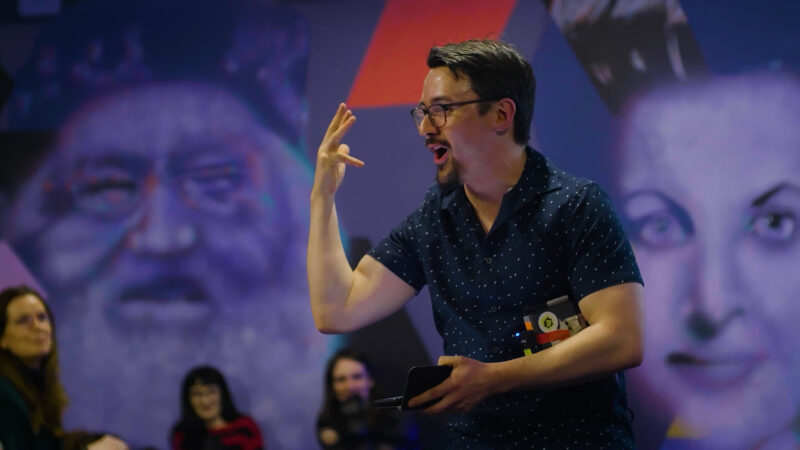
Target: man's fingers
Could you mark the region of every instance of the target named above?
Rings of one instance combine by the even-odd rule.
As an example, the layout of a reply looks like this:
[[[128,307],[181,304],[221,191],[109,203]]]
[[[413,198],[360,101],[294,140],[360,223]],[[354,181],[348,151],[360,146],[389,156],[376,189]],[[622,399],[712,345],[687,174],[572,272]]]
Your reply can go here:
[[[340,144],[337,153],[340,161],[353,166],[358,167],[362,167],[366,164],[361,160],[356,158],[349,155],[350,149],[347,144]]]
[[[459,362],[461,357],[456,355],[457,356],[450,356],[444,355],[439,357],[438,361],[438,365],[447,365],[455,367],[455,365]]]
[[[323,139],[323,143],[328,143],[329,147],[337,145],[343,136],[352,125],[355,119],[351,110],[347,109],[345,103],[340,103],[339,107],[327,130]]]
[[[338,127],[341,122],[343,116],[347,110],[345,103],[340,103],[326,131],[325,136],[326,137],[330,136]]]
[[[343,120],[338,127],[328,138],[329,145],[332,147],[337,146],[343,137],[356,121],[356,118],[348,111],[343,118]]]
[[[342,161],[349,165],[357,167],[362,167],[366,164],[361,160],[346,154],[339,153],[340,157],[341,157]]]
[[[449,397],[445,394],[439,401],[425,409],[421,411],[426,414],[437,414],[445,412],[453,409],[454,400]]]
[[[361,160],[349,155],[349,147],[345,144],[341,144],[336,152],[322,154],[318,164],[325,167],[331,167],[337,165],[335,164],[344,163],[356,167],[362,167],[366,164]]]
[[[436,386],[427,390],[413,398],[409,402],[409,407],[415,407],[419,405],[438,398],[443,397],[453,389],[450,379],[448,378]]]

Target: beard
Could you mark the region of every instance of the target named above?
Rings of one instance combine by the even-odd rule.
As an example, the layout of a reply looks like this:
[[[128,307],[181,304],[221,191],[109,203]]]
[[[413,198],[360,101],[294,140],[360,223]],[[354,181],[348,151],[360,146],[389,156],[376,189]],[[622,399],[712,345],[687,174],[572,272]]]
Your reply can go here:
[[[459,164],[450,156],[444,165],[436,167],[435,179],[441,190],[445,193],[451,192],[463,185],[461,178],[461,172]]]
[[[180,417],[180,392],[182,379],[192,367],[208,364],[217,367],[226,377],[238,410],[254,419],[260,427],[267,448],[312,448],[317,444],[313,434],[314,418],[321,402],[321,383],[327,339],[314,328],[302,266],[304,244],[294,243],[282,259],[288,269],[281,283],[267,283],[267,277],[258,277],[272,266],[238,252],[239,260],[232,262],[215,252],[208,258],[195,257],[179,266],[201,280],[213,308],[213,315],[187,324],[173,317],[156,321],[129,323],[108,312],[119,309],[119,291],[137,271],[142,272],[147,264],[121,256],[92,282],[70,290],[61,290],[53,303],[56,315],[62,379],[72,406],[65,411],[65,428],[82,428],[113,433],[125,439],[132,448],[151,446],[158,448],[166,446],[171,428]],[[244,274],[237,265],[233,274],[228,266],[246,262],[254,272]],[[215,270],[204,264],[211,261],[226,261]],[[159,265],[160,270],[170,269],[170,265]],[[262,284],[247,282],[261,278]]]
[[[193,367],[207,363],[219,368],[228,381],[236,407],[258,423],[268,448],[310,448],[317,444],[309,430],[313,428],[315,414],[321,403],[321,389],[309,388],[320,385],[326,340],[313,326],[304,288],[275,290],[260,301],[241,302],[237,315],[221,315],[208,323],[202,333],[159,333],[137,334],[120,333],[114,322],[106,320],[97,290],[88,289],[81,298],[90,305],[82,318],[64,314],[58,338],[61,350],[61,376],[72,405],[65,413],[65,428],[77,427],[101,430],[117,434],[128,442],[132,448],[150,446],[160,448],[168,442],[170,429],[180,416],[180,390],[183,377]],[[291,322],[277,327],[276,320],[291,318]]]

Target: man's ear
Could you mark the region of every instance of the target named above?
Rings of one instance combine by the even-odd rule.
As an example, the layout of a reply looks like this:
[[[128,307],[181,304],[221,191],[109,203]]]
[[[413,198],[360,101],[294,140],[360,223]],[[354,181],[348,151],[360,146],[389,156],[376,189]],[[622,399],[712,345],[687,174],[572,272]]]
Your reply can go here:
[[[495,114],[495,120],[494,129],[499,134],[503,134],[510,130],[513,127],[516,108],[514,101],[509,98],[503,98],[497,102]]]

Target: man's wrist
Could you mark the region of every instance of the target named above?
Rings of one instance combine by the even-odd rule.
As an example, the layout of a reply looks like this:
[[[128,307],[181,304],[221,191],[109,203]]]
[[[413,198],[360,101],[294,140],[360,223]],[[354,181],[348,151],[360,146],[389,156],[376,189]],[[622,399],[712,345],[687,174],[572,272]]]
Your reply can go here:
[[[491,371],[492,387],[492,394],[503,394],[520,388],[518,374],[514,373],[521,370],[518,359],[514,359],[500,362],[489,363],[489,370]]]
[[[319,205],[322,206],[329,205],[333,203],[335,199],[335,193],[324,193],[314,189],[311,190],[310,200],[311,206]]]

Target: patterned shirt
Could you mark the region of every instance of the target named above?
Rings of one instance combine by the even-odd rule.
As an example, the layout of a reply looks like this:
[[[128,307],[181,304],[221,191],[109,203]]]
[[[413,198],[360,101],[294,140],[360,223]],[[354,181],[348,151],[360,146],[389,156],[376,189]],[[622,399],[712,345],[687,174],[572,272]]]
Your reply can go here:
[[[436,327],[443,338],[445,354],[465,356],[485,362],[497,362],[524,356],[517,334],[524,330],[523,309],[565,295],[575,302],[600,289],[627,282],[643,283],[629,242],[606,193],[593,182],[566,174],[534,149],[526,148],[527,158],[521,178],[504,196],[498,214],[489,232],[485,233],[463,189],[444,192],[436,185],[429,189],[421,206],[396,227],[369,254],[418,291],[427,283],[431,296]],[[449,422],[454,448],[627,448],[633,446],[622,374],[605,376],[587,383],[557,389],[518,391],[489,397],[470,413],[451,416]]]

